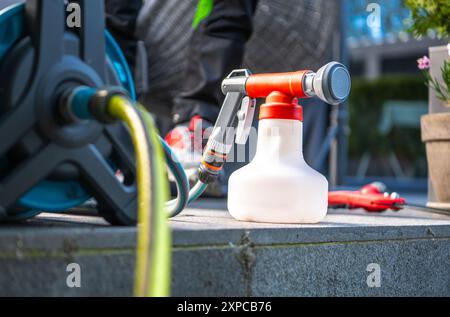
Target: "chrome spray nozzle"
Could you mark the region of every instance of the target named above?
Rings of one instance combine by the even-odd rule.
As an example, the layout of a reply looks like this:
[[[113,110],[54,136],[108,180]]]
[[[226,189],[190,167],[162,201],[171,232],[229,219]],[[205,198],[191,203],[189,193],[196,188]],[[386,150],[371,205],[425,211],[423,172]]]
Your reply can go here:
[[[316,96],[320,99],[332,105],[337,105],[344,102],[349,97],[351,86],[351,78],[347,69],[344,65],[337,62],[331,62],[319,69],[316,73],[312,72],[307,73],[304,78],[304,90],[308,97],[312,97]]]

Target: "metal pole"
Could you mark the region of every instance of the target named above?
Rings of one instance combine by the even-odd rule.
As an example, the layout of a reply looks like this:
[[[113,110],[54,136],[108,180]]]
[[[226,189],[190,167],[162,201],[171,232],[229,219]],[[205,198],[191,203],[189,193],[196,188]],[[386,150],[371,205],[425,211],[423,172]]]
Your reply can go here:
[[[337,127],[337,137],[331,143],[329,168],[330,172],[330,185],[332,188],[343,183],[347,173],[348,147],[348,104],[345,103],[338,106],[334,106],[331,113],[331,127]],[[334,54],[335,58],[348,67],[349,63],[347,42],[346,27],[348,16],[348,0],[340,0],[340,26],[335,37]]]

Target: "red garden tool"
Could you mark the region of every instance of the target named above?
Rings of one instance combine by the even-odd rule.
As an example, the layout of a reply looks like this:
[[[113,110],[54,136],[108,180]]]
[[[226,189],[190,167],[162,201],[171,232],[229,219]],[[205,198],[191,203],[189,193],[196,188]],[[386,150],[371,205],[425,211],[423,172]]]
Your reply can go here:
[[[450,211],[446,210],[431,208],[424,206],[407,203],[406,199],[401,197],[396,193],[387,193],[386,186],[382,183],[376,182],[365,186],[357,191],[339,191],[329,192],[328,199],[329,208],[336,209],[342,208],[347,209],[363,209],[369,212],[383,212],[388,210],[395,211],[399,211],[406,208],[419,210],[426,212],[446,215],[450,217]]]

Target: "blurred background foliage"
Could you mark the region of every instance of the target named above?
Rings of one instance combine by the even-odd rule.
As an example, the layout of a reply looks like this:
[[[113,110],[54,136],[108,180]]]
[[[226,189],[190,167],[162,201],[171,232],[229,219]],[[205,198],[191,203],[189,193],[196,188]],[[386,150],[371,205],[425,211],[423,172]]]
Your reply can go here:
[[[345,0],[348,7],[347,32],[347,42],[349,50],[350,69],[353,77],[353,85],[349,103],[349,147],[348,174],[349,178],[362,179],[367,176],[382,177],[409,182],[416,185],[419,181],[426,187],[427,169],[425,147],[421,141],[420,124],[420,117],[428,112],[428,90],[424,82],[424,78],[417,67],[417,59],[429,54],[429,48],[448,44],[450,25],[450,0]],[[372,16],[381,23],[369,23]]]
[[[419,101],[428,102],[428,91],[420,75],[384,75],[376,79],[354,78],[351,95],[349,101],[350,126],[349,145],[349,152],[350,160],[357,160],[365,154],[370,154],[375,160],[387,156],[393,149],[400,162],[412,162],[417,165],[413,167],[415,176],[425,176],[426,172],[420,162],[414,162],[419,158],[425,158],[425,149],[421,141],[420,129],[408,129],[395,127],[386,135],[380,132],[379,125],[382,120],[383,108],[386,102],[398,100],[415,102]]]
[[[409,30],[416,36],[424,36],[428,35],[430,31],[436,31],[439,37],[445,38],[450,36],[450,0],[405,0],[406,7],[411,10],[411,15],[412,25]]]

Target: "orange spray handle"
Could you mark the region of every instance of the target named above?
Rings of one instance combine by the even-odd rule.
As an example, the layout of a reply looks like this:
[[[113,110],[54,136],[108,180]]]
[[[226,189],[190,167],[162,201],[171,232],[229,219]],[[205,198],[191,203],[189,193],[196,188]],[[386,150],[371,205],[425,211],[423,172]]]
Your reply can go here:
[[[336,62],[331,62],[319,69],[316,73],[309,70],[303,70],[295,72],[252,75],[248,70],[237,70],[232,72],[222,83],[222,90],[225,95],[232,93],[241,93],[251,98],[267,98],[271,93],[276,92],[289,96],[300,98],[310,98],[315,96],[331,105],[338,105],[344,102],[349,95],[351,87],[351,80],[349,72],[345,66]]]
[[[312,97],[306,94],[304,84],[306,74],[312,74],[312,71],[306,70],[285,73],[263,74],[252,75],[247,79],[246,86],[246,91],[249,97],[254,98],[266,98],[272,93],[276,91],[285,95],[294,97],[305,98]]]

